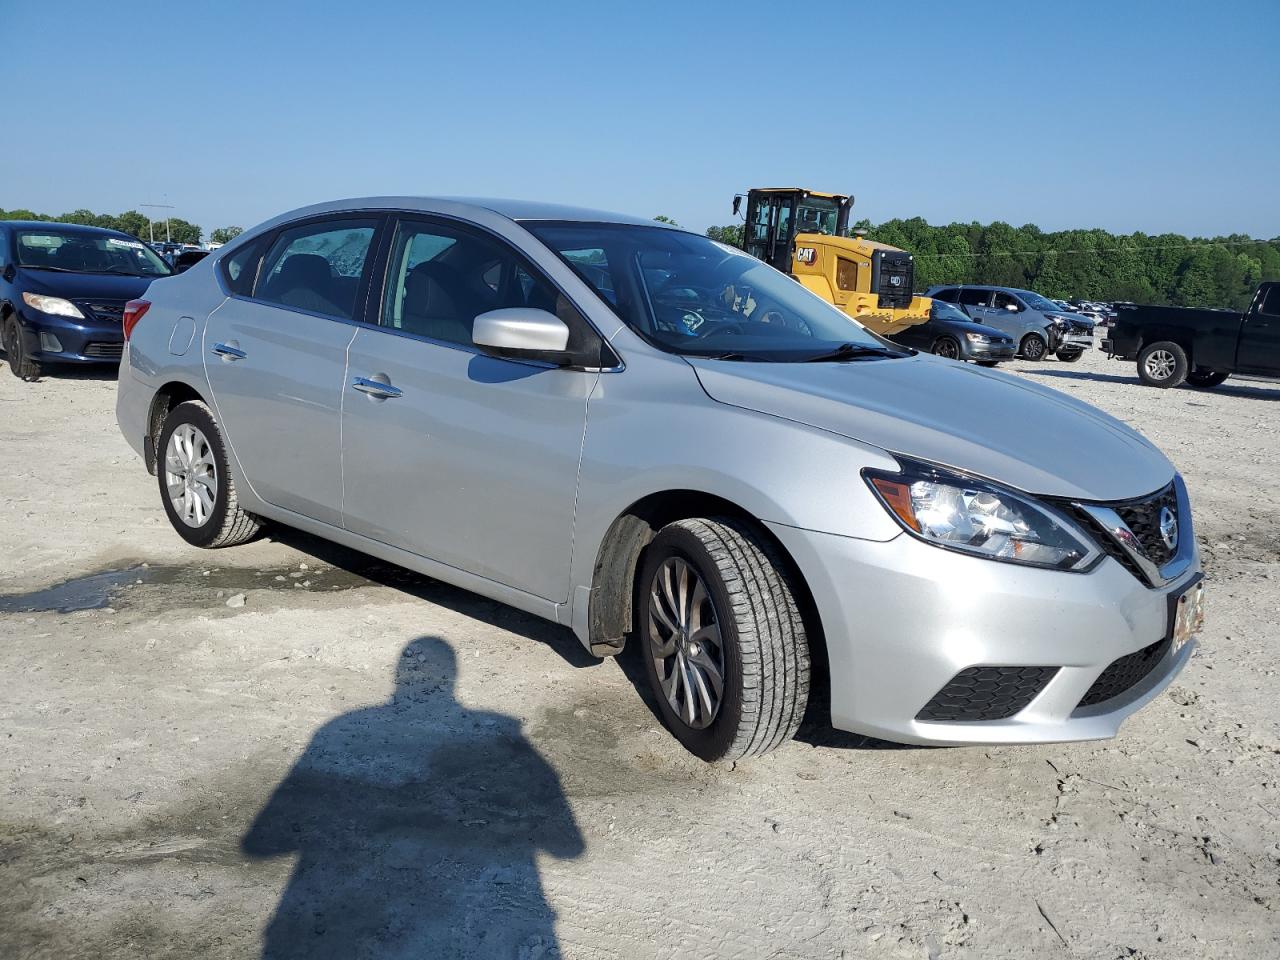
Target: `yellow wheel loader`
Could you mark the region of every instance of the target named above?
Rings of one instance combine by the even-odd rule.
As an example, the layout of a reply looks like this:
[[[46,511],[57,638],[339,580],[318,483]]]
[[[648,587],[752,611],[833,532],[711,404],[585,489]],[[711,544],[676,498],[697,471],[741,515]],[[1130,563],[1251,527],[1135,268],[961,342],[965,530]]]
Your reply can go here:
[[[848,236],[852,197],[793,188],[753,188],[748,191],[743,243],[745,251],[781,270],[876,333],[889,335],[929,319],[931,300],[913,295],[913,256],[905,251],[856,236]],[[743,196],[734,197],[733,211],[739,215]]]

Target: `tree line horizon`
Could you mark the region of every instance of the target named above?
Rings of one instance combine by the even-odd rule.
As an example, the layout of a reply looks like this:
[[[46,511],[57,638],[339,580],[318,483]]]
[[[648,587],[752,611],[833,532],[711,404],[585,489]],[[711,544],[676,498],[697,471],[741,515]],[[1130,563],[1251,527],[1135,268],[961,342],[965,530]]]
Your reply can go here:
[[[1046,231],[1031,223],[1018,227],[1003,222],[931,225],[922,217],[872,223],[864,218],[852,227],[869,238],[907,251],[915,256],[915,289],[919,293],[936,284],[988,284],[1031,289],[1052,298],[1151,303],[1181,306],[1246,308],[1260,280],[1280,279],[1280,237],[1264,240],[1241,234],[1211,237],[1190,237],[1180,234],[1113,233],[1099,228]],[[0,210],[0,219],[72,223],[111,228],[147,241],[154,228],[156,242],[163,240],[164,219],[152,219],[136,209],[113,215],[82,209],[54,216],[25,209]],[[168,219],[169,236],[174,242],[199,244],[204,236],[201,226],[173,216]],[[706,236],[740,247],[741,223],[707,228]],[[242,231],[237,225],[210,230],[209,242],[227,242]],[[673,219],[661,215],[654,220],[675,224]]]

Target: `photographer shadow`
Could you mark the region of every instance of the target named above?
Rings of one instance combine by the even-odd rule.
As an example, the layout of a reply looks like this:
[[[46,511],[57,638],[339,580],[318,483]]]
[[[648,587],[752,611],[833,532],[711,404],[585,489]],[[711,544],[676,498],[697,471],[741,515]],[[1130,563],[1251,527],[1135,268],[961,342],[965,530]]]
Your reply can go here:
[[[456,662],[452,649],[441,639],[423,636],[407,645],[398,663],[395,692],[388,702],[337,717],[319,731],[242,838],[242,851],[254,859],[297,855],[292,874],[264,934],[262,957],[320,960],[482,956],[531,958],[556,956],[555,913],[544,896],[536,860],[539,854],[576,859],[585,845],[556,773],[523,735],[516,717],[463,707],[453,696]]]

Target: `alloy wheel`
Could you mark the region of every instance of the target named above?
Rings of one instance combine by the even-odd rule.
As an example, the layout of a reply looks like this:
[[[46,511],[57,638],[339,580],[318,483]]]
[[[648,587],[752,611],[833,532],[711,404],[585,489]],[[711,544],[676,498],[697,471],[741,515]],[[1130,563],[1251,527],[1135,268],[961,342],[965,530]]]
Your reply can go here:
[[[649,650],[662,691],[673,712],[689,727],[700,730],[709,726],[719,713],[724,694],[725,657],[718,617],[706,585],[697,570],[682,557],[669,557],[656,571],[649,592],[648,629]]]
[[[1145,362],[1145,366],[1148,376],[1155,380],[1166,380],[1173,376],[1176,366],[1176,361],[1171,352],[1164,350],[1155,350],[1148,355]]]
[[[215,507],[218,487],[217,469],[212,448],[201,429],[189,423],[181,423],[173,431],[166,446],[164,469],[167,494],[174,511],[184,524],[191,527],[201,527],[207,522]]]
[[[958,359],[959,355],[958,345],[952,340],[943,338],[935,346],[934,353],[939,356],[950,359]]]

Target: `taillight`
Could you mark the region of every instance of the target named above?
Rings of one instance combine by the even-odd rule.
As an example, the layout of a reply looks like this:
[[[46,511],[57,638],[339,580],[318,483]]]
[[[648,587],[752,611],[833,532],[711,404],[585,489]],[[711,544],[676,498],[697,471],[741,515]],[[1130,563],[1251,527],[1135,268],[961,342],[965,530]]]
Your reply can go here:
[[[122,322],[123,328],[123,334],[126,341],[130,339],[131,334],[134,328],[151,306],[151,302],[143,299],[135,299],[127,302],[124,309]]]

